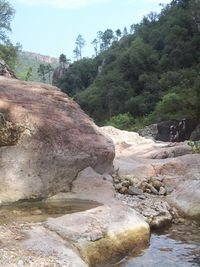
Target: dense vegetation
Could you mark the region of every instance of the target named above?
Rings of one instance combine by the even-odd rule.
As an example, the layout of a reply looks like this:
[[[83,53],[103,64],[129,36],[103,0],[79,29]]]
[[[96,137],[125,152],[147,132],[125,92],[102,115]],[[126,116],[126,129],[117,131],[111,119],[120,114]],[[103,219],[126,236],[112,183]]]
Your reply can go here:
[[[2,0],[0,0],[0,59],[4,61],[9,67],[13,69],[16,63],[17,59],[18,50],[20,49],[20,45],[19,44],[13,45],[10,41],[7,34],[12,31],[11,30],[11,22],[14,15],[15,11],[8,1]]]
[[[141,126],[162,120],[188,118],[198,121],[200,120],[200,77],[199,73],[200,65],[200,12],[199,1],[193,0],[174,0],[169,4],[163,7],[160,14],[151,13],[142,19],[141,23],[131,26],[132,33],[124,34],[121,38],[118,30],[118,36],[110,35],[101,40],[101,45],[104,49],[98,51],[96,57],[92,59],[84,58],[73,63],[66,72],[65,77],[59,80],[57,85],[77,101],[86,112],[99,124],[103,124],[108,123],[120,126],[122,128],[132,128]]]

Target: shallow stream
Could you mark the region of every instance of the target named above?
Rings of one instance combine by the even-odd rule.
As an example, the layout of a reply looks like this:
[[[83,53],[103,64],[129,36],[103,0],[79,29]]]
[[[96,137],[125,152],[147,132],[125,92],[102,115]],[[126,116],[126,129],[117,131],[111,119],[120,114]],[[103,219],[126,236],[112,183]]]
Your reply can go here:
[[[200,267],[200,223],[189,221],[184,224],[172,225],[171,227],[160,232],[152,233],[149,247],[143,250],[140,254],[125,258],[118,264],[109,265],[109,267],[176,267]],[[82,211],[96,207],[100,204],[89,201],[72,200],[68,201],[44,202],[26,202],[18,203],[15,205],[0,207],[0,225],[15,222],[30,222],[32,223],[44,221],[49,217],[57,217],[64,214]]]
[[[50,217],[58,217],[63,215],[87,210],[99,206],[100,204],[96,202],[83,200],[72,199],[64,201],[50,201],[48,202],[44,201],[20,202],[10,205],[0,206],[0,224],[8,223],[13,221],[20,222],[31,222],[31,223],[44,221]]]
[[[117,267],[179,267],[200,267],[200,223],[190,221],[185,224],[173,225],[171,227],[160,232],[154,233],[151,235],[150,244],[148,248],[142,251],[139,255],[124,259],[120,264],[111,265]]]

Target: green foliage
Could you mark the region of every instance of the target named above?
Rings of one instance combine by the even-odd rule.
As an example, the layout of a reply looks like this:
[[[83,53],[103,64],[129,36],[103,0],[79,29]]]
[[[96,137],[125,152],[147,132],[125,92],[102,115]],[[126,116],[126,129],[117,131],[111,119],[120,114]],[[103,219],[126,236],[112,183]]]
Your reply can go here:
[[[4,60],[5,63],[13,70],[15,66],[17,61],[17,56],[18,52],[21,48],[20,44],[13,45],[9,40],[7,33],[11,32],[11,22],[13,18],[15,11],[8,1],[2,0],[0,0],[0,59]]]
[[[15,12],[15,11],[12,7],[9,2],[4,0],[0,0],[0,40],[5,43],[6,42],[8,41],[8,38],[6,33],[11,31],[11,29],[10,24]]]
[[[200,153],[200,141],[190,141],[189,140],[188,145],[192,147],[192,152],[195,153]]]
[[[84,59],[77,61],[70,65],[66,72],[64,79],[59,80],[57,85],[65,92],[70,96],[74,96],[75,95],[79,92],[86,89],[87,88],[91,85],[95,78],[97,74],[98,68],[97,63],[95,60],[84,58]]]
[[[174,119],[191,118],[196,121],[200,121],[200,78],[199,74],[200,62],[200,52],[199,48],[200,40],[200,35],[197,10],[197,1],[193,0],[174,0],[169,4],[164,6],[160,14],[151,13],[144,18],[141,23],[135,25],[131,25],[131,34],[129,34],[125,28],[123,35],[119,29],[115,32],[108,28],[105,32],[99,31],[93,42],[96,56],[94,59],[87,59],[84,66],[83,61],[78,61],[71,65],[65,76],[58,84],[61,89],[71,95],[81,106],[98,124],[111,123],[121,126],[130,127],[120,122],[128,120],[127,114],[134,118],[132,127],[136,129],[150,123],[154,123],[164,120]],[[95,65],[95,71],[90,67]]]
[[[134,118],[128,113],[122,113],[124,114],[120,114],[112,117],[104,123],[107,125],[110,125],[122,130],[124,129],[131,130],[135,121],[134,122]]]
[[[50,85],[51,81],[51,79],[52,73],[54,69],[53,68],[50,64],[44,65],[46,64],[40,64],[37,71],[41,81],[44,83],[47,81]]]

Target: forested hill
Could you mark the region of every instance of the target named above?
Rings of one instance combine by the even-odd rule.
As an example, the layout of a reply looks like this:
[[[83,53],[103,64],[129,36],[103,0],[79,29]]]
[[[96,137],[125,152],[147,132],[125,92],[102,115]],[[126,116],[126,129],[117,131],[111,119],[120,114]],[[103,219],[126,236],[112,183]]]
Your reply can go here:
[[[122,127],[128,127],[133,126],[137,127],[163,120],[187,118],[191,118],[196,121],[200,121],[200,6],[199,1],[193,0],[173,0],[170,5],[163,6],[162,10],[160,14],[151,13],[145,17],[139,24],[132,26],[133,34],[124,35],[121,39],[110,41],[111,45],[105,49],[100,51],[98,55],[93,59],[84,59],[74,62],[66,72],[65,77],[58,82],[58,86],[64,91],[74,98],[89,115],[100,125],[115,122],[119,124],[122,123]]]
[[[37,82],[41,81],[49,83],[51,83],[51,78],[49,82],[49,76],[47,72],[44,78],[46,79],[43,79],[38,71],[40,65],[45,66],[50,65],[53,69],[57,67],[58,65],[58,59],[53,57],[48,56],[37,53],[30,52],[24,51],[19,51],[18,54],[18,59],[16,63],[15,70],[16,76],[24,80],[25,79],[27,79],[31,81],[35,81]],[[26,78],[27,74],[29,77]],[[51,77],[52,76],[52,72],[50,76]]]

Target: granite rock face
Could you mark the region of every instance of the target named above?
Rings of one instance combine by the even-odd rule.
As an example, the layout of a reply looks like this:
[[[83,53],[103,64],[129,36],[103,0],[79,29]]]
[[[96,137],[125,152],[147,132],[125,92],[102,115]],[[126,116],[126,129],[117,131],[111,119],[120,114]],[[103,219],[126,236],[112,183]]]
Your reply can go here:
[[[158,189],[156,185],[152,180],[160,180],[162,182],[159,188],[159,193],[161,196],[161,188],[165,195],[167,194],[166,200],[186,216],[196,217],[200,216],[200,154],[192,154],[192,148],[185,142],[176,143],[176,142],[171,143],[155,142],[150,139],[146,139],[133,132],[134,133],[119,130],[112,127],[102,127],[101,130],[107,134],[114,142],[116,150],[116,156],[114,160],[114,166],[115,170],[121,179],[115,182],[115,189],[117,185],[117,191],[121,190],[119,185],[123,185],[126,180],[132,180],[134,186],[145,184],[148,186],[149,181],[153,185],[154,189]]]
[[[0,77],[0,181],[1,185],[0,192],[0,201],[5,202],[16,201],[20,199],[30,199],[41,198],[53,195],[61,191],[69,191],[71,186],[72,182],[80,171],[90,166],[98,172],[102,173],[111,171],[114,154],[114,149],[113,142],[102,134],[99,129],[91,120],[80,108],[79,106],[56,88],[45,84],[25,82],[17,80]]]

